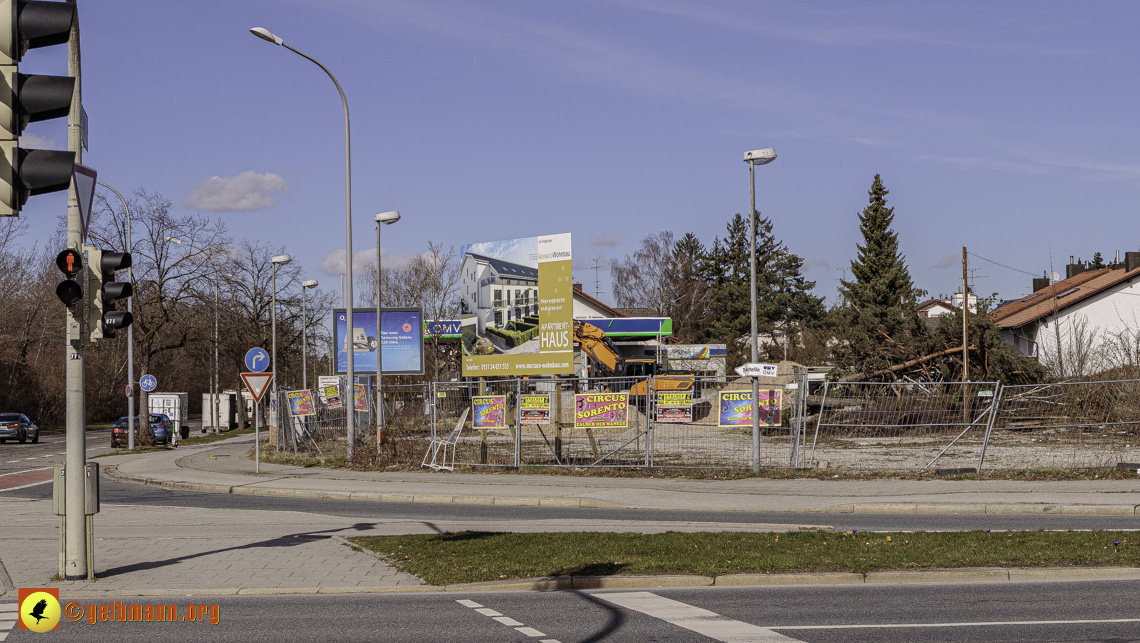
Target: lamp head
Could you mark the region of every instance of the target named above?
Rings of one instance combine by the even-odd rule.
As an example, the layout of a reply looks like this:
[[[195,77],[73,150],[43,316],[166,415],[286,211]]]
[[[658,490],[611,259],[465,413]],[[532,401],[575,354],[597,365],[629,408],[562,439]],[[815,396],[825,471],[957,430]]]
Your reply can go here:
[[[375,220],[376,222],[390,225],[400,220],[401,216],[398,211],[393,210],[380,213],[375,215]]]
[[[168,236],[164,238],[167,242],[171,242],[179,244],[184,244],[184,242],[180,239],[176,237],[170,236]]]
[[[283,40],[279,37],[273,34],[266,29],[261,27],[255,27],[250,29],[250,32],[256,36],[264,40],[279,46],[283,44]]]
[[[318,280],[306,280],[301,283],[303,288],[313,288],[318,286]]]
[[[283,255],[279,255],[271,258],[271,262],[274,264],[281,265],[288,264],[291,260],[290,255],[285,254]]]
[[[761,165],[769,163],[776,159],[776,154],[774,148],[765,148],[744,153],[744,161],[756,165]]]

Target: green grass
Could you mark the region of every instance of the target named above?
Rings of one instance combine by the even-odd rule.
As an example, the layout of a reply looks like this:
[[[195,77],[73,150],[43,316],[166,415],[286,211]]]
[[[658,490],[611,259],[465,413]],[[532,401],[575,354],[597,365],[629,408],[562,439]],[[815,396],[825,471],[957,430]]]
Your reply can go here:
[[[1140,535],[1134,532],[1110,531],[917,532],[913,533],[853,532],[725,533],[493,533],[471,531],[426,535],[354,537],[348,540],[376,553],[395,566],[434,585],[567,575],[619,575],[696,574],[710,576],[741,573],[856,572],[982,567],[1140,566]]]

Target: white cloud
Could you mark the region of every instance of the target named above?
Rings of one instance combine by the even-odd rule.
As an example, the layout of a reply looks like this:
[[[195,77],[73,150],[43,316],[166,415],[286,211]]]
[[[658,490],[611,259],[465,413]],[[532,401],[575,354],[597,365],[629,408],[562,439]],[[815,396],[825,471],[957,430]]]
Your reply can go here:
[[[250,170],[233,177],[214,176],[197,184],[185,200],[185,205],[192,209],[220,212],[255,211],[273,207],[276,203],[275,193],[288,195],[290,191],[285,181],[280,175],[272,173],[259,174]]]
[[[805,272],[820,270],[827,270],[829,267],[829,261],[825,258],[804,258],[803,261],[802,267]]]
[[[63,150],[62,146],[58,145],[54,139],[44,137],[34,133],[26,132],[19,136],[19,144],[21,148],[36,149]]]
[[[930,267],[936,269],[945,269],[956,266],[961,265],[961,255],[958,253],[950,253],[941,258],[938,262]]]
[[[615,247],[620,245],[620,239],[616,236],[605,234],[601,234],[594,240],[593,244],[596,246],[602,246]]]

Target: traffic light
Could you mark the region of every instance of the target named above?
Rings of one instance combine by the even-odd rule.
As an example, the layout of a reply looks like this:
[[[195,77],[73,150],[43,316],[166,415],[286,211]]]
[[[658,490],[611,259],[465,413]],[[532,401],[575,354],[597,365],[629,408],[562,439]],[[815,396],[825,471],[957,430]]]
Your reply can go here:
[[[128,282],[115,282],[115,271],[131,267],[131,254],[88,248],[89,286],[89,297],[88,324],[91,340],[114,337],[116,329],[126,328],[131,325],[133,318],[130,312],[115,310],[116,300],[132,296],[134,287]]]
[[[82,259],[79,251],[73,248],[67,248],[57,256],[56,264],[64,274],[66,278],[58,284],[56,291],[58,298],[68,307],[75,306],[82,298],[82,286],[74,278],[83,267]]]
[[[20,148],[18,138],[28,123],[69,116],[74,88],[74,78],[64,76],[28,75],[19,73],[18,65],[27,49],[67,43],[76,13],[74,3],[18,0],[0,0],[0,153],[0,216],[16,216],[29,196],[65,190],[69,187],[75,158],[74,152]]]

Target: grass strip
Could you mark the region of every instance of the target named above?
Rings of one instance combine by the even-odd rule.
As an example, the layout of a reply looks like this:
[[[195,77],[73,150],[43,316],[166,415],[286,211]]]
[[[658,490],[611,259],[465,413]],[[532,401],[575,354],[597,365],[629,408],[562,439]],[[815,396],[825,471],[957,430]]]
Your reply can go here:
[[[435,585],[568,575],[611,575],[696,574],[710,576],[740,573],[855,572],[981,567],[1081,567],[1140,566],[1140,536],[1136,532],[1094,531],[847,532],[737,533],[733,532],[667,533],[652,534],[579,532],[537,533],[499,533],[468,531],[425,535],[352,537],[349,541],[376,553],[399,569]]]

